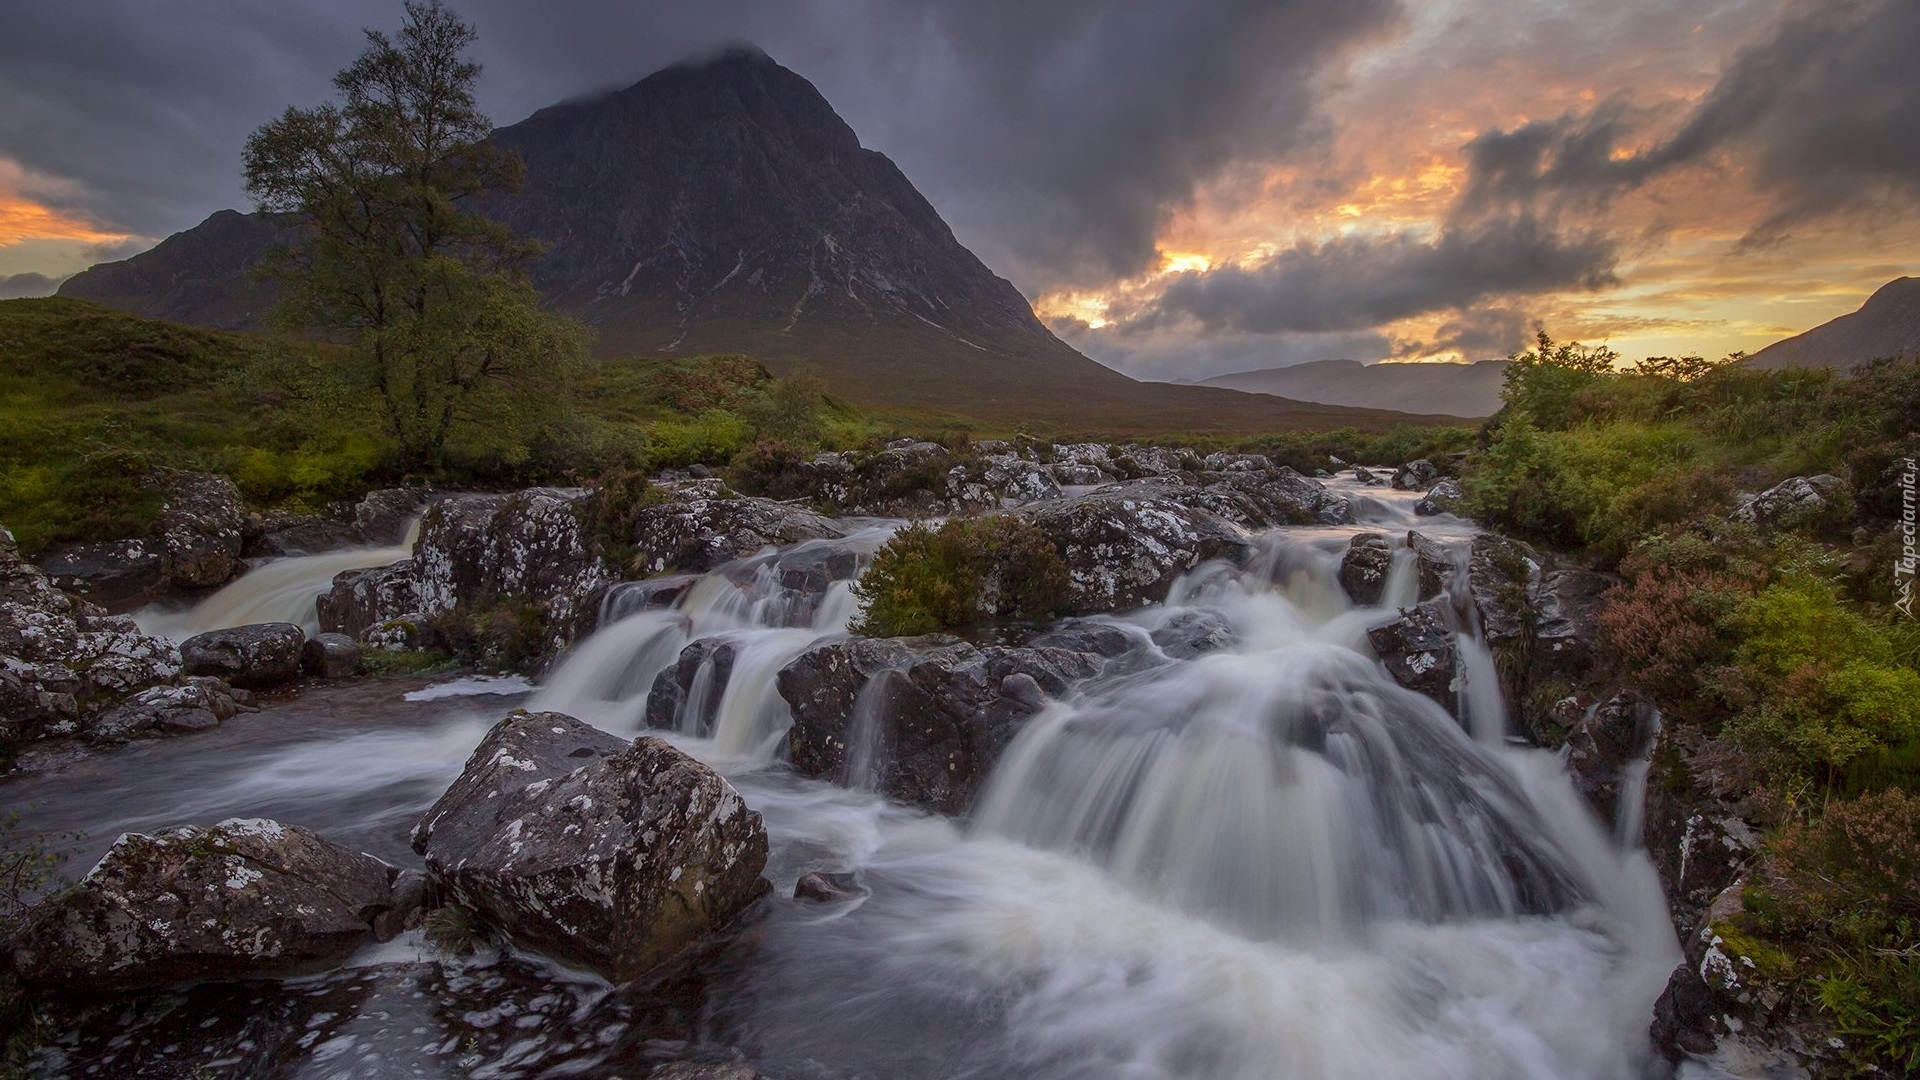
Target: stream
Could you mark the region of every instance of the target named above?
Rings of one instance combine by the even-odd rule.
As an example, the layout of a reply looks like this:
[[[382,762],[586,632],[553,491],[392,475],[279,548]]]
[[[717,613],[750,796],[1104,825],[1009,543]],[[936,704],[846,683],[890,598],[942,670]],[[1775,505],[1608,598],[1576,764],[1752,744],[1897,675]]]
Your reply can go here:
[[[1022,728],[965,821],[895,806],[868,790],[798,777],[782,761],[788,714],[772,676],[814,642],[844,635],[855,604],[845,581],[813,596],[783,589],[768,554],[705,575],[671,609],[626,611],[615,589],[601,630],[574,646],[540,686],[487,677],[364,679],[306,686],[204,735],[138,744],[0,787],[32,831],[82,831],[68,869],[83,870],[122,832],[256,815],[298,824],[402,866],[419,866],[407,836],[492,723],[512,707],[561,710],[627,738],[641,733],[648,688],[691,640],[722,635],[735,647],[724,688],[695,682],[669,740],[722,772],[767,822],[773,898],[754,924],[641,994],[510,954],[447,959],[412,934],[365,951],[346,971],[280,984],[204,988],[96,1018],[55,1045],[53,1076],[200,1075],[301,1078],[645,1076],[652,1063],[689,1057],[744,1064],[781,1080],[1426,1078],[1623,1080],[1662,1074],[1644,1034],[1651,1008],[1679,954],[1653,867],[1575,794],[1555,755],[1510,741],[1489,655],[1472,627],[1462,628],[1464,728],[1433,701],[1398,687],[1371,653],[1364,631],[1414,599],[1415,570],[1403,551],[1378,608],[1354,608],[1334,576],[1354,532],[1419,529],[1456,547],[1471,531],[1453,518],[1412,518],[1414,494],[1328,484],[1352,496],[1363,526],[1280,529],[1264,535],[1251,568],[1196,567],[1162,604],[1104,621],[1132,635],[1138,646]],[[1165,657],[1149,632],[1194,612],[1224,618],[1232,644],[1189,660]],[[811,870],[856,871],[871,895],[831,907],[785,899]],[[868,557],[894,526],[878,524],[836,544]]]

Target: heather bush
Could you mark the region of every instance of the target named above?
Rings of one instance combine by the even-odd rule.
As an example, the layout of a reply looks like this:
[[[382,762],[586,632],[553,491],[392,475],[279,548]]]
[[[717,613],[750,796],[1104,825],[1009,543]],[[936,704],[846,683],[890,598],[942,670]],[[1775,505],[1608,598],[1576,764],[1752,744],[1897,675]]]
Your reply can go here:
[[[871,636],[902,636],[969,629],[994,620],[1041,621],[1064,613],[1070,596],[1068,568],[1043,531],[1023,519],[1006,515],[950,520],[936,528],[916,523],[900,530],[877,554],[873,564],[853,587],[863,607],[855,632]]]

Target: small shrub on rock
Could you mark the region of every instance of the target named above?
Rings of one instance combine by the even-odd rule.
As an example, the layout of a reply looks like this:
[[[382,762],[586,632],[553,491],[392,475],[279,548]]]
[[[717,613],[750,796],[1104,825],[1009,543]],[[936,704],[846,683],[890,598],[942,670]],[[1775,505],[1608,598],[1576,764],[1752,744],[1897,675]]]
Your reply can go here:
[[[880,551],[869,569],[853,587],[864,608],[855,632],[880,638],[969,629],[991,620],[1042,621],[1064,613],[1069,601],[1069,569],[1043,530],[1012,515],[950,520],[937,529],[917,524],[901,529]]]

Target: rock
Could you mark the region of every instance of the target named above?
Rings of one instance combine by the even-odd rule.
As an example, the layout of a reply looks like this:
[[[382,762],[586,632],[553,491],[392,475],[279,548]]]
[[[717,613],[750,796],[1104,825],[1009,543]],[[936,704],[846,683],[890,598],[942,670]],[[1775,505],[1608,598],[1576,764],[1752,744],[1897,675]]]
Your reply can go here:
[[[1423,516],[1452,515],[1463,515],[1466,508],[1466,499],[1458,481],[1447,479],[1436,483],[1414,507],[1415,514]]]
[[[218,679],[202,679],[185,685],[149,687],[108,708],[87,722],[83,735],[88,741],[98,745],[118,745],[138,738],[194,732],[213,728],[239,711],[239,707]]]
[[[1167,657],[1179,660],[1189,659],[1232,646],[1238,640],[1233,628],[1224,615],[1215,610],[1183,610],[1151,633],[1151,639]]]
[[[1380,486],[1388,482],[1377,473],[1362,466],[1354,466],[1351,471],[1355,479],[1362,484],[1368,486]]]
[[[371,627],[421,609],[411,560],[403,560],[389,565],[344,571],[334,577],[328,591],[315,599],[319,625],[324,632],[337,633],[357,640]]]
[[[1338,578],[1342,586],[1356,605],[1364,607],[1376,606],[1381,602],[1393,562],[1393,550],[1386,537],[1377,533],[1363,533],[1353,537],[1340,564]]]
[[[1644,761],[1651,750],[1657,725],[1657,709],[1639,694],[1627,690],[1599,704],[1573,725],[1561,752],[1574,787],[1609,825],[1620,820],[1619,802],[1626,773],[1633,763]]]
[[[1535,683],[1554,678],[1577,681],[1592,667],[1598,646],[1597,616],[1604,592],[1615,584],[1612,578],[1578,568],[1546,572],[1533,599],[1532,636],[1529,651],[1529,681]]]
[[[1344,525],[1354,521],[1349,500],[1328,490],[1323,484],[1260,455],[1216,453],[1205,458],[1204,469],[1195,476],[1199,489],[1189,495],[1183,481],[1175,482],[1173,489],[1182,501],[1213,512],[1244,528],[1259,529],[1287,525]]]
[[[1113,481],[1114,477],[1094,465],[1071,463],[1056,463],[1048,466],[1051,475],[1058,485],[1071,486],[1095,486]]]
[[[264,623],[205,632],[188,639],[180,645],[183,669],[187,674],[214,676],[240,687],[258,688],[271,686],[298,678],[301,673],[305,634],[298,625],[290,623]]]
[[[360,532],[348,523],[316,518],[309,518],[271,528],[248,543],[245,553],[248,557],[280,557],[310,555],[361,544]]]
[[[702,573],[770,546],[781,546],[809,540],[838,539],[845,535],[839,524],[803,508],[767,499],[743,497],[711,481],[671,488],[668,501],[637,512],[633,542],[638,551],[637,562],[653,574],[675,571]]]
[[[390,907],[376,916],[372,923],[374,937],[377,942],[389,942],[407,930],[419,928],[422,924],[432,892],[432,880],[421,870],[403,869],[394,877],[390,890]]]
[[[543,612],[553,649],[564,645],[578,617],[583,600],[621,576],[601,555],[589,523],[593,494],[582,489],[534,488],[508,494],[445,498],[431,505],[423,518],[410,569],[419,610],[431,618],[462,605],[471,606],[507,600],[532,606]]]
[[[796,883],[793,895],[794,899],[822,903],[843,903],[869,895],[870,891],[860,884],[856,874],[849,872],[833,872],[815,871],[802,876]]]
[[[1046,533],[1063,557],[1069,570],[1071,610],[1078,614],[1126,610],[1164,599],[1174,580],[1198,564],[1215,558],[1241,563],[1253,549],[1246,530],[1209,511],[1188,505],[1194,490],[1177,491],[1173,486],[1149,480],[1110,485],[1063,500],[1035,504],[1018,512]]]
[[[164,547],[156,540],[133,539],[89,543],[64,547],[41,559],[41,567],[57,588],[82,596],[113,611],[127,611],[147,604],[164,591],[168,583]]]
[[[1418,588],[1419,599],[1425,600],[1446,592],[1457,565],[1450,553],[1437,542],[1417,531],[1409,531],[1406,536],[1406,545],[1414,552],[1419,583]]]
[[[1131,633],[1112,623],[1100,621],[1075,619],[1060,622],[1047,631],[1030,639],[1027,643],[1032,648],[1055,648],[1107,658],[1115,658],[1128,654],[1140,646],[1138,631]]]
[[[362,653],[359,644],[352,638],[340,633],[321,633],[306,641],[301,653],[301,665],[306,674],[325,679],[334,679],[348,677],[356,673],[360,667]]]
[[[1432,698],[1453,714],[1455,710],[1454,682],[1457,659],[1454,637],[1445,602],[1435,599],[1404,610],[1397,619],[1368,630],[1369,641],[1395,680],[1404,687]]]
[[[748,1066],[736,1063],[718,1063],[681,1061],[664,1064],[647,1074],[647,1080],[762,1080],[762,1075]]]
[[[0,735],[15,744],[46,738],[80,734],[92,715],[135,693],[157,686],[173,686],[181,682],[180,653],[171,642],[141,633],[129,617],[106,615],[100,608],[62,592],[40,570],[22,559],[11,533],[0,528]]]
[[[411,487],[374,490],[367,494],[353,509],[353,525],[363,543],[377,546],[401,544],[413,522],[419,516],[433,494],[431,488]]]
[[[1440,470],[1428,459],[1416,459],[1401,466],[1394,474],[1391,480],[1391,486],[1397,490],[1426,490],[1434,486],[1441,478]]]
[[[856,639],[811,647],[777,675],[778,688],[794,716],[787,743],[793,767],[805,776],[871,785],[893,799],[949,815],[963,813],[1019,726],[1043,707],[1048,698],[1065,695],[1073,684],[1100,671],[1101,661],[1087,654],[1052,648],[976,647],[950,637],[905,639]]]
[[[429,649],[434,644],[428,617],[424,612],[409,611],[371,626],[361,632],[357,640],[363,651],[374,650],[385,652],[415,652]]]
[[[682,731],[702,737],[709,736],[737,654],[734,645],[724,639],[708,637],[691,642],[682,650],[676,663],[660,672],[653,684],[646,704],[645,721],[649,728]]]
[[[167,477],[160,517],[161,545],[166,561],[166,577],[173,586],[210,587],[223,584],[245,569],[241,559],[249,517],[237,487],[226,477],[208,473],[178,472]]]
[[[703,765],[659,739],[642,738],[630,744],[561,714],[515,712],[496,725],[475,751],[459,778],[425,815],[412,839],[436,882],[513,944],[597,971],[614,982],[629,982],[736,919],[768,889],[760,874],[767,857],[767,838],[760,820],[726,781]]]
[[[48,990],[85,994],[171,986],[184,982],[290,976],[336,967],[371,936],[371,922],[391,906],[392,868],[369,856],[352,852],[303,829],[259,819],[231,819],[205,830],[187,825],[153,834],[125,834],[76,887],[47,901],[34,911],[13,951],[13,966],[22,983]]]
[[[1744,879],[1727,886],[1706,909],[1700,929],[1683,939],[1684,955],[1655,1006],[1650,1032],[1656,1045],[1678,1061],[1690,1055],[1740,1062],[1750,1075],[1806,1075],[1806,1065],[1814,1064],[1818,1075],[1841,1075],[1832,1044],[1827,1041],[1830,1022],[1800,1009],[1793,961],[1742,930]]]
[[[1492,533],[1480,533],[1472,537],[1468,567],[1468,583],[1471,599],[1479,617],[1481,629],[1489,645],[1497,650],[1505,646],[1523,644],[1529,631],[1532,606],[1540,584],[1542,569],[1541,560],[1529,546]]]
[[[1783,531],[1804,529],[1825,530],[1843,525],[1853,516],[1854,500],[1851,484],[1839,477],[1823,474],[1810,477],[1790,478],[1759,494],[1745,499],[1729,515],[1730,519],[1754,524],[1767,531]]]

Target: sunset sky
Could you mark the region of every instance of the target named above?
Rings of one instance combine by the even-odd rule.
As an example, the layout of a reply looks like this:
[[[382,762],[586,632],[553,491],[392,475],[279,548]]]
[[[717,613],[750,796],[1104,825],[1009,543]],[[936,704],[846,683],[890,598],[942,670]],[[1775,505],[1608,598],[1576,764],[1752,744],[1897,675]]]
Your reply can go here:
[[[1627,356],[1748,351],[1851,310],[1887,279],[1920,272],[1920,4],[1912,0],[1204,0],[1121,3],[1086,0],[764,0],[700,4],[470,0],[452,5],[479,28],[483,105],[503,125],[558,99],[632,82],[675,58],[749,41],[816,83],[867,144],[892,155],[974,251],[1024,291],[1061,335],[1090,355],[1143,378],[1189,378],[1325,358],[1484,358],[1512,352],[1541,324],[1556,337],[1609,343]],[[125,256],[226,206],[244,206],[237,159],[246,133],[287,106],[326,99],[330,74],[359,52],[358,27],[397,25],[397,1],[73,0],[0,10],[0,296],[39,295],[88,263]]]

